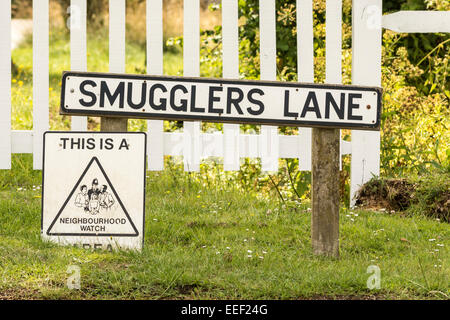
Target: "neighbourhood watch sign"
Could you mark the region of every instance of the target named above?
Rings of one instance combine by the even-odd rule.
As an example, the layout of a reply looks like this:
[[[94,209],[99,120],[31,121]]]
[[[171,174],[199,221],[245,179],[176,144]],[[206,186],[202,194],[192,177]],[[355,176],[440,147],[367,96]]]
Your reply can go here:
[[[44,136],[44,158],[42,212],[42,238],[64,244],[73,244],[96,248],[142,248],[144,231],[145,159],[146,133],[63,132],[46,132]]]

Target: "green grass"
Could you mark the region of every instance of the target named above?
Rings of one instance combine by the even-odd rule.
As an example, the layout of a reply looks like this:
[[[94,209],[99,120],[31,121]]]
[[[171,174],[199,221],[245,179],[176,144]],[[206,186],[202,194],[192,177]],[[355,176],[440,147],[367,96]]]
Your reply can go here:
[[[431,219],[395,216],[380,212],[341,209],[340,259],[317,257],[312,254],[310,239],[310,215],[307,203],[281,205],[277,198],[266,194],[245,193],[230,184],[218,184],[206,178],[212,168],[204,165],[200,174],[187,174],[177,167],[158,173],[147,173],[145,244],[142,252],[125,251],[107,252],[60,246],[44,242],[40,238],[40,173],[31,170],[31,156],[14,154],[12,171],[0,171],[1,190],[0,197],[0,298],[111,299],[170,299],[174,298],[253,299],[299,299],[323,296],[331,298],[352,296],[394,299],[448,299],[450,294],[449,285],[448,251],[450,231],[448,224]],[[81,290],[69,290],[66,285],[68,276],[67,269],[71,264],[81,267]],[[369,275],[366,268],[376,264],[381,270],[381,289],[369,290],[366,285]]]

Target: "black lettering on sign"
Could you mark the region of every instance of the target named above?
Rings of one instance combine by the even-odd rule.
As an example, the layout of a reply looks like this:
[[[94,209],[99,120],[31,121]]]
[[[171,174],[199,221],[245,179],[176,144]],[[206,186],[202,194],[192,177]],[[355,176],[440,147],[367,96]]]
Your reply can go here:
[[[111,106],[113,106],[113,105],[117,98],[119,99],[119,108],[123,108],[124,106],[124,98],[125,84],[122,80],[119,84],[113,94],[112,95],[106,82],[107,81],[101,81],[100,90],[100,107],[104,107],[105,97],[106,96]]]
[[[180,104],[175,104],[175,92],[180,90],[184,93],[188,93],[188,90],[182,85],[176,85],[171,89],[170,94],[170,105],[174,111],[187,111],[187,100],[185,99],[180,99]]]
[[[254,94],[258,94],[263,97],[264,93],[262,90],[254,88],[256,89],[250,89],[247,95],[247,98],[249,102],[260,107],[256,110],[254,110],[249,107],[248,106],[247,111],[252,115],[259,115],[263,113],[265,107],[263,103],[259,100],[255,99],[253,96]]]
[[[113,143],[113,139],[109,138],[105,139],[100,139],[100,146],[99,146],[101,150],[105,149],[108,150],[112,150],[114,146]]]
[[[123,148],[127,148],[125,149],[129,150],[129,145],[126,140],[125,138],[123,139],[122,140],[120,144],[119,149],[120,150]]]
[[[215,95],[213,94],[217,91],[221,92],[223,89],[222,87],[212,86],[210,87],[209,88],[209,92],[208,111],[210,113],[216,113],[220,114],[224,112],[223,109],[215,109],[213,105],[215,101],[219,102],[220,101],[220,97],[213,96]]]
[[[155,110],[159,110],[164,111],[166,110],[167,100],[166,98],[160,98],[159,104],[156,104],[154,100],[154,93],[156,89],[159,89],[164,93],[168,92],[165,86],[161,84],[155,84],[150,88],[149,95],[149,102],[151,107]]]
[[[231,114],[231,106],[233,105],[238,113],[242,115],[244,113],[243,112],[239,104],[243,100],[244,96],[243,92],[240,88],[236,87],[228,87],[227,92],[227,101],[226,112],[227,114]],[[237,93],[238,95],[237,97],[233,98],[233,93]]]
[[[330,105],[332,105],[335,111],[339,118],[340,119],[344,119],[345,105],[345,93],[341,93],[340,106],[339,108],[331,93],[330,92],[326,92],[325,106],[325,119],[329,119],[330,117]]]
[[[114,145],[113,144],[113,139],[109,138],[105,139],[105,148],[106,150],[110,150],[113,149]]]
[[[62,142],[62,148],[65,149],[66,149],[66,142],[70,139],[68,138],[60,138],[60,139]]]
[[[194,84],[191,88],[191,104],[190,111],[193,112],[205,112],[205,109],[203,108],[197,108],[196,105],[196,87]]]
[[[289,109],[289,90],[285,90],[284,107],[284,116],[290,117],[294,117],[296,118],[298,117],[298,113],[296,112],[290,112]]]
[[[86,148],[89,150],[91,150],[95,148],[95,139],[93,138],[88,138],[86,142],[87,142],[87,144]]]
[[[320,119],[322,117],[321,116],[317,99],[315,92],[311,92],[313,91],[309,92],[305,102],[304,107],[301,114],[301,117],[304,118],[307,112],[315,112],[316,116],[316,118]],[[313,106],[310,106],[310,105],[312,101]]]
[[[97,102],[97,98],[95,94],[93,92],[86,90],[86,86],[89,85],[93,87],[96,87],[97,85],[94,81],[90,80],[85,80],[81,82],[80,87],[80,92],[84,95],[88,96],[92,99],[90,101],[86,101],[83,99],[79,99],[80,104],[85,107],[91,107]]]
[[[362,98],[362,94],[349,94],[348,105],[348,120],[362,120],[362,116],[359,116],[353,115],[353,109],[359,109],[359,104],[355,104],[353,103],[353,99],[355,98],[359,99]]]
[[[76,139],[72,138],[71,140],[71,144],[70,148],[73,149],[75,148],[80,149],[80,139],[78,138]],[[84,138],[83,141],[84,142]],[[82,144],[84,145],[84,143]]]
[[[130,107],[134,109],[139,109],[143,107],[145,105],[146,99],[147,86],[146,82],[144,82],[142,83],[141,92],[141,99],[139,103],[134,105],[132,97],[133,91],[133,83],[131,82],[128,83],[127,98],[127,102]]]

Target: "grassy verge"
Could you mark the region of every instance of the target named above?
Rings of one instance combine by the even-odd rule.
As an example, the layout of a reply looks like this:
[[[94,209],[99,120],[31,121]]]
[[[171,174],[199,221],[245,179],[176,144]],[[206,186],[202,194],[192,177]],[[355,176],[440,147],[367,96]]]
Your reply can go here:
[[[40,174],[31,170],[31,156],[14,154],[12,171],[0,171],[2,186],[0,194],[0,298],[114,299],[122,298],[141,299],[206,298],[299,299],[323,297],[335,298],[344,297],[404,299],[426,298],[447,300],[450,294],[449,285],[448,249],[450,232],[448,224],[427,218],[391,216],[385,212],[342,209],[340,222],[341,258],[337,260],[312,256],[310,241],[310,215],[307,203],[281,205],[277,198],[251,193],[244,193],[231,184],[210,182],[205,173],[185,174],[177,167],[158,173],[148,173],[146,202],[145,249],[141,252],[106,252],[59,246],[40,241]],[[377,265],[381,271],[381,288],[374,290],[367,289],[367,267]],[[81,290],[68,290],[66,283],[69,276],[68,267],[72,265],[79,266],[81,271]],[[204,165],[203,171],[212,170]]]

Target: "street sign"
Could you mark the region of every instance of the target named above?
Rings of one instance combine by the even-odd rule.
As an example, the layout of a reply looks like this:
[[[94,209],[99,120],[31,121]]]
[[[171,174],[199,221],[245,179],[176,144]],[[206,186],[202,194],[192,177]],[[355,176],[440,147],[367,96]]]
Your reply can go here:
[[[41,232],[43,239],[64,244],[75,244],[87,248],[97,248],[110,249],[117,248],[142,249],[144,234],[146,148],[146,134],[141,132],[127,133],[81,132],[61,132],[49,131],[44,134],[43,184],[42,197],[42,215]]]
[[[247,123],[286,126],[296,126],[374,130],[379,130],[380,126],[381,100],[382,92],[381,88],[375,87],[350,86],[323,84],[308,84],[304,83],[236,80],[120,74],[76,72],[65,72],[62,79],[61,102],[60,114],[156,119],[175,120],[199,120],[213,122]]]

